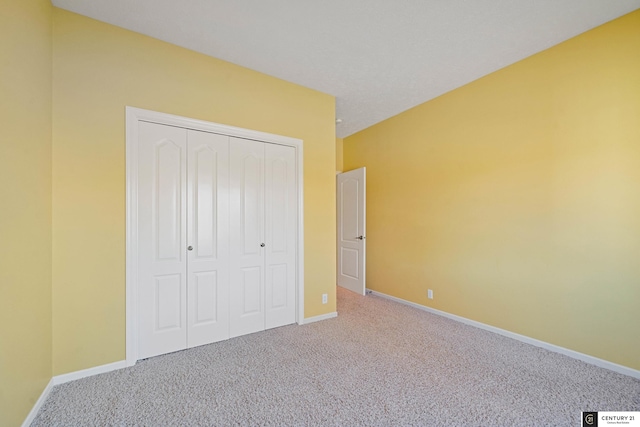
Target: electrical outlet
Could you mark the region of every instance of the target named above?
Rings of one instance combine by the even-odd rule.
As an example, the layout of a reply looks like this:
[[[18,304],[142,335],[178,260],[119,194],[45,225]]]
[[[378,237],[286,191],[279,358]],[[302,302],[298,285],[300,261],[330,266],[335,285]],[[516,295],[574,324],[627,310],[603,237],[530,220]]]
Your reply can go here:
[[[428,289],[427,295],[428,299],[433,299],[433,291],[430,289]]]
[[[322,304],[327,304],[328,302],[328,294],[322,294]]]

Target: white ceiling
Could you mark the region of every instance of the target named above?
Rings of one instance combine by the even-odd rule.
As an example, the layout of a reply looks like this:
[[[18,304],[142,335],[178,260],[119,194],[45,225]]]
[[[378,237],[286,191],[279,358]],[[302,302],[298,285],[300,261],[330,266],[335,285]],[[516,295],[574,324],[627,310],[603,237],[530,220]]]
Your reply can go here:
[[[225,0],[52,0],[55,6],[144,34],[332,95],[336,97],[336,117],[343,120],[336,127],[338,137],[347,136],[476,79],[636,9],[640,8],[640,0]]]

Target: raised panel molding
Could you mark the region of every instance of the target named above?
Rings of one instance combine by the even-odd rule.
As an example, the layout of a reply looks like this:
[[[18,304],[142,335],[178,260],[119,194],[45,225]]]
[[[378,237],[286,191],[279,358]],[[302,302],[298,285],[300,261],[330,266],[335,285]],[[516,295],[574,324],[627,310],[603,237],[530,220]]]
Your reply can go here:
[[[244,268],[242,272],[243,302],[242,300],[243,311],[242,315],[249,315],[260,312],[262,307],[261,294],[260,287],[261,289],[261,278],[262,272],[259,267]]]
[[[354,210],[354,214],[343,215],[343,219],[342,223],[340,236],[342,240],[352,240],[355,238],[360,227],[357,222],[357,217],[358,207],[357,202],[358,198],[359,186],[357,180],[349,179],[342,183],[342,207],[343,211]],[[356,235],[352,235],[348,233],[345,236],[345,230],[355,230]],[[356,223],[352,223],[353,219],[356,219]]]
[[[358,269],[359,266],[358,253],[356,250],[348,248],[342,248],[342,253],[343,259],[350,262],[343,262],[342,267],[341,273],[346,276],[350,277],[357,280],[359,278]],[[353,269],[349,268],[351,265]]]
[[[180,246],[181,238],[181,217],[177,201],[182,197],[181,189],[182,183],[181,157],[182,153],[181,147],[169,140],[162,140],[157,143],[155,151],[155,186],[153,193],[155,199],[153,203],[156,234],[157,238],[156,247],[157,260],[161,261],[181,259],[181,250]],[[161,169],[164,173],[160,174]]]
[[[269,265],[269,272],[271,284],[271,300],[270,302],[271,308],[279,308],[287,306],[287,272],[287,264]]]
[[[181,324],[181,276],[176,274],[155,277],[155,303],[156,331],[159,332],[180,328]]]
[[[217,272],[213,271],[195,273],[196,283],[195,282],[196,300],[196,307],[195,320],[194,324],[198,325],[215,322],[217,321],[217,303],[218,297]]]
[[[274,253],[287,253],[287,229],[286,224],[289,224],[288,211],[289,202],[285,184],[287,181],[287,165],[285,161],[281,159],[274,159],[271,163],[271,181],[272,185],[270,206],[272,218],[283,218],[280,222],[272,221],[270,225],[271,233],[271,251]]]
[[[217,226],[217,206],[216,201],[217,197],[217,166],[218,158],[217,153],[205,145],[196,150],[195,175],[195,198],[196,210],[195,233],[196,237],[195,248],[197,258],[217,258],[216,238]]]
[[[260,160],[254,155],[249,155],[243,158],[242,167],[242,178],[241,213],[242,217],[241,224],[243,228],[242,234],[244,238],[243,247],[243,253],[246,255],[259,253],[260,236],[259,231],[261,224],[250,220],[252,212],[256,212],[259,208],[260,198],[260,194],[258,189],[261,187],[260,171],[261,173]]]

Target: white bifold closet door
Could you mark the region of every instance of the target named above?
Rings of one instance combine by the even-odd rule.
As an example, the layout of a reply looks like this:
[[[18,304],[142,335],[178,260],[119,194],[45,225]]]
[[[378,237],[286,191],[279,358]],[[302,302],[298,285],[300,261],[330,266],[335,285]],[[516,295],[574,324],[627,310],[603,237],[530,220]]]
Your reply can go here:
[[[187,253],[187,348],[222,340],[228,338],[229,318],[228,314],[229,282],[229,165],[229,144],[227,136],[188,130],[187,159]]]
[[[296,319],[296,297],[297,233],[298,204],[296,178],[296,156],[294,147],[272,144],[265,144],[265,232],[266,236],[265,273],[265,324],[265,328],[268,329],[294,323]]]
[[[283,146],[236,138],[231,138],[230,151],[231,224],[230,265],[231,282],[230,333],[232,337],[293,323],[295,319],[295,278],[297,201],[295,179],[295,153],[292,147]]]
[[[138,358],[144,358],[192,347],[295,322],[295,280],[297,205],[295,148],[164,125],[142,122],[139,127],[138,205]]]
[[[144,358],[228,338],[229,242],[228,137],[220,135],[149,123],[141,123],[139,129],[139,171],[138,182],[139,204],[138,208],[139,224],[139,357]]]

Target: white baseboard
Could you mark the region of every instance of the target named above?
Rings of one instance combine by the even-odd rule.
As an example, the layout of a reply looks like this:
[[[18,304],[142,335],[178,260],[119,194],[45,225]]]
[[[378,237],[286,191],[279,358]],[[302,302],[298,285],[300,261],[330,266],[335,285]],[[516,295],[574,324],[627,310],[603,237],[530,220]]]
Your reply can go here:
[[[22,423],[22,427],[29,427],[34,420],[40,409],[46,400],[50,393],[54,385],[53,377],[42,392],[40,396],[26,418]]]
[[[640,379],[640,371],[602,359],[552,344],[506,330],[492,326],[476,321],[435,309],[416,303],[376,291],[367,289],[374,295],[378,296],[437,315],[441,316],[472,326],[502,335],[534,346],[540,347],[553,352],[559,353],[584,362],[635,378]]]
[[[65,374],[60,375],[52,377],[53,385],[57,385],[65,383],[79,379],[96,375],[120,369],[127,367],[126,361],[124,360],[122,361],[115,362],[108,364],[102,365],[91,368],[86,369]]]
[[[305,318],[301,324],[300,322],[301,325],[308,324],[337,317],[337,312],[333,312],[325,314],[316,316],[308,318]]]

